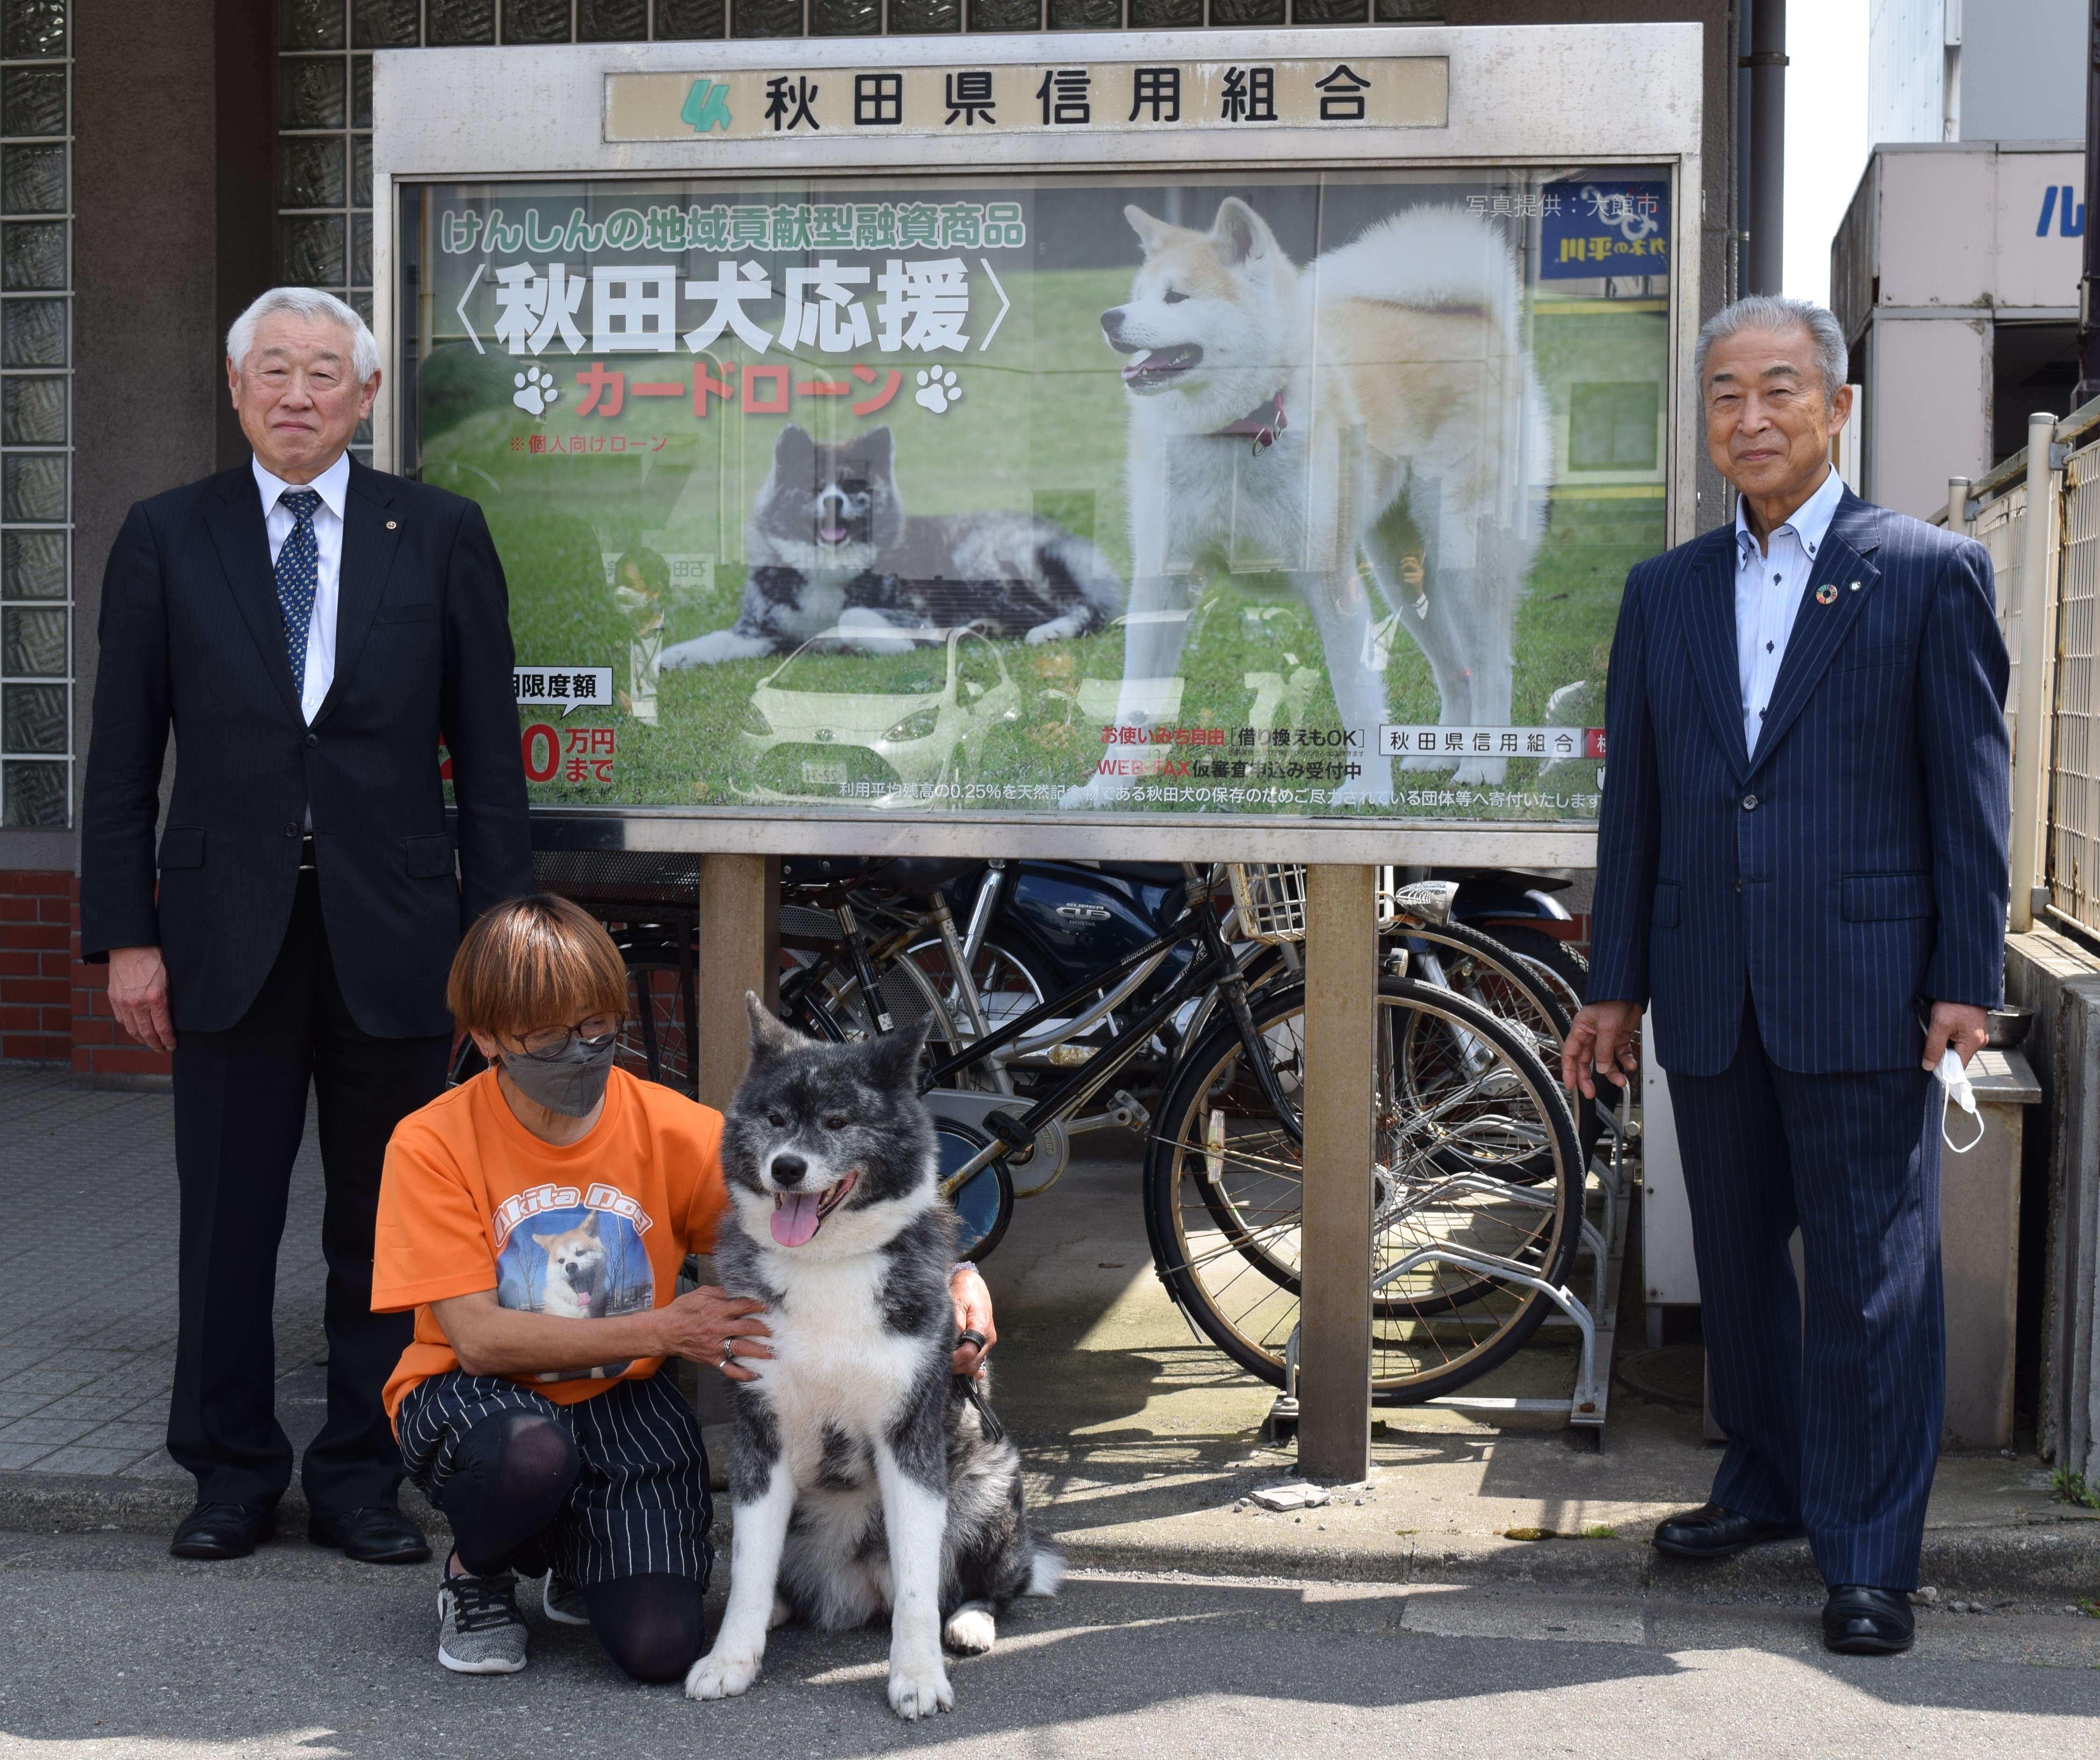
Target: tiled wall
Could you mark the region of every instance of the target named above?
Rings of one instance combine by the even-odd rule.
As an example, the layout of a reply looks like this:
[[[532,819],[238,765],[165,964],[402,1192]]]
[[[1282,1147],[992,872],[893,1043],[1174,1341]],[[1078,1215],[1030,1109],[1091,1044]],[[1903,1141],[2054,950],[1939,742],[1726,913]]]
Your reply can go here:
[[[66,0],[0,0],[0,826],[60,829],[70,823],[72,624],[69,547],[71,528],[71,63]]]

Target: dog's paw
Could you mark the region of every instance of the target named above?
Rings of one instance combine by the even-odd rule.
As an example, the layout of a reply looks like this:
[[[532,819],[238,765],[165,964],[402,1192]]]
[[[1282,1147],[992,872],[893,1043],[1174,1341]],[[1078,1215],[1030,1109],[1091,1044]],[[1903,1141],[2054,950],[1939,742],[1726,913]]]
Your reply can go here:
[[[713,1700],[743,1695],[757,1678],[760,1670],[759,1660],[750,1656],[726,1656],[717,1649],[695,1662],[686,1676],[685,1696],[696,1700]]]
[[[954,1695],[943,1665],[937,1656],[928,1663],[907,1666],[893,1666],[888,1685],[889,1702],[898,1715],[907,1720],[915,1720],[953,1709]]]
[[[743,635],[733,629],[726,629],[665,647],[660,652],[658,666],[664,670],[678,670],[729,660],[758,657],[773,653],[775,645],[767,637]]]
[[[982,1603],[968,1603],[957,1609],[943,1627],[943,1642],[949,1649],[966,1655],[979,1655],[990,1651],[996,1636],[995,1618],[992,1608]]]
[[[1507,774],[1507,761],[1500,758],[1471,759],[1459,765],[1452,779],[1454,785],[1498,787],[1504,782]]]

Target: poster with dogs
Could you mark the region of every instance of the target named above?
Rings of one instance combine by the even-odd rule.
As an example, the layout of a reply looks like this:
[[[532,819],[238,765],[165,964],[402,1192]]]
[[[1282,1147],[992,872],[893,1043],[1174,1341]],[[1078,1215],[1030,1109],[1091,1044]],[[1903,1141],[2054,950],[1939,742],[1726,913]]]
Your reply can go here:
[[[862,812],[1117,813],[1582,822],[1597,811],[1608,646],[1626,567],[1665,543],[1672,181],[1662,167],[1553,168],[968,179],[672,181],[412,187],[404,235],[426,298],[404,303],[405,468],[483,505],[509,575],[526,770],[538,800],[660,806],[788,803]]]

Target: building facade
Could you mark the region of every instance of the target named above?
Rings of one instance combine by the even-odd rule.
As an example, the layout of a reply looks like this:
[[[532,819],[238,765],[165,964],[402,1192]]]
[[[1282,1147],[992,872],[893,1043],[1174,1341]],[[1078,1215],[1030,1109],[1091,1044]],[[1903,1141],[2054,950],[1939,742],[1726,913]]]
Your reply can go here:
[[[1735,0],[0,0],[0,1060],[69,1064],[82,1082],[120,1084],[165,1080],[165,1061],[121,1041],[101,995],[102,971],[77,961],[77,809],[95,681],[99,572],[117,529],[134,501],[242,461],[247,453],[223,390],[221,341],[233,315],[268,285],[290,281],[324,288],[372,311],[372,54],[378,49],[982,32],[1214,30],[1612,22],[1697,22],[1705,28],[1701,305],[1711,310],[1737,278],[1736,49],[1741,20]],[[1702,476],[1702,519],[1722,512],[1719,483]]]

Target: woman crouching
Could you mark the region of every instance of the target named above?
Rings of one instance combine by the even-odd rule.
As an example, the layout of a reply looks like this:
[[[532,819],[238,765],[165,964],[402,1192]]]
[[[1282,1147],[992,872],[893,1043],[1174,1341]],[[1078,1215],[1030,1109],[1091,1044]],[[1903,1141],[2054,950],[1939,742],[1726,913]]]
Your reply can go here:
[[[727,1202],[718,1161],[721,1114],[614,1066],[628,990],[622,958],[600,924],[567,900],[536,895],[496,907],[468,930],[450,973],[448,1004],[492,1067],[401,1122],[387,1149],[376,1236],[373,1307],[381,1312],[415,1309],[415,1335],[385,1390],[409,1478],[448,1519],[456,1541],[439,1587],[439,1662],[461,1674],[514,1673],[525,1666],[527,1628],[515,1596],[519,1574],[538,1580],[549,1620],[590,1627],[612,1659],[638,1681],[677,1682],[703,1649],[703,1601],[710,1567],[708,1471],[699,1425],[664,1362],[682,1357],[735,1380],[752,1378],[739,1360],[770,1356],[762,1304],[705,1287],[677,1296],[675,1281],[686,1255],[708,1252]],[[958,1265],[952,1281],[959,1326],[994,1339],[988,1293],[972,1268]],[[958,1350],[956,1371],[973,1371],[980,1351]]]

